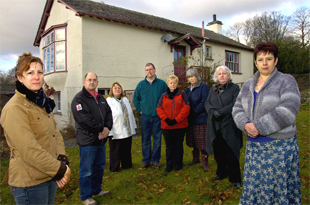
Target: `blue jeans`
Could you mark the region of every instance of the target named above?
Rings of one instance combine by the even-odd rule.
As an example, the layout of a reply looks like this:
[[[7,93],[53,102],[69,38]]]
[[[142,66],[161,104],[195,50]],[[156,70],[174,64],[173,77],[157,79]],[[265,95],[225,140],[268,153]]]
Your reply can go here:
[[[80,159],[79,174],[79,184],[81,192],[80,195],[82,201],[92,198],[93,195],[96,195],[100,193],[102,189],[101,189],[103,174],[106,162],[106,149],[105,144],[101,144],[103,145],[95,146],[79,146]]]
[[[14,198],[17,205],[22,204],[50,204],[52,205],[54,202],[56,194],[56,182],[52,180],[51,180],[38,185],[33,186],[29,187],[18,187],[10,186],[10,188]]]
[[[160,161],[161,153],[161,135],[162,137],[161,123],[160,118],[157,116],[152,117],[147,115],[141,114],[141,121],[142,141],[142,151],[143,157],[142,161],[143,163],[158,162]],[[153,133],[153,149],[152,151],[151,141],[151,137]]]

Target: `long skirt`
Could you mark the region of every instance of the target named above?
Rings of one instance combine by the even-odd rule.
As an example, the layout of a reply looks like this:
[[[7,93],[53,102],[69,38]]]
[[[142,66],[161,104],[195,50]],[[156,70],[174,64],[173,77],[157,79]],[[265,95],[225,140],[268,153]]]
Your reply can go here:
[[[187,146],[196,148],[201,150],[205,150],[206,148],[206,141],[207,125],[205,124],[201,125],[190,125],[188,128],[186,135],[186,142]]]
[[[239,204],[301,204],[301,187],[300,178],[299,155],[299,148],[296,136],[292,138],[284,140],[273,140],[275,141],[261,143],[248,141],[246,147],[246,151],[244,168],[243,189]]]

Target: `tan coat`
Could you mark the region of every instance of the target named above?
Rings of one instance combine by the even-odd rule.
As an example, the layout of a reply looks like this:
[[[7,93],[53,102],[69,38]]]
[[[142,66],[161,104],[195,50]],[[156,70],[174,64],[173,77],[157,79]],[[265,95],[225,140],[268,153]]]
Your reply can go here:
[[[3,108],[1,115],[1,125],[3,126],[6,139],[10,149],[11,153],[9,165],[8,184],[12,186],[21,187],[27,187],[37,185],[50,180],[55,176],[61,166],[61,162],[57,160],[59,154],[65,155],[65,148],[63,139],[59,131],[56,127],[56,123],[52,113],[48,114],[46,111],[27,99],[26,96],[20,93],[16,89],[16,93]]]

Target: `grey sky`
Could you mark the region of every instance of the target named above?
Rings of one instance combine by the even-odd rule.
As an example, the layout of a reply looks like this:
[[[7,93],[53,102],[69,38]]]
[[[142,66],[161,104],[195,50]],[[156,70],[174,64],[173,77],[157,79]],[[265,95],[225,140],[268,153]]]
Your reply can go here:
[[[225,30],[236,22],[240,22],[265,11],[282,11],[282,14],[289,15],[301,6],[310,6],[309,0],[221,0],[212,1],[208,0],[157,0],[153,1],[145,0],[103,0],[107,4],[112,5],[153,15],[163,17],[168,19],[198,27],[202,27],[202,21],[206,24],[212,21],[213,14],[217,14],[217,19],[223,22],[223,29]],[[33,44],[45,4],[46,0],[0,0],[0,70],[6,70],[14,67],[18,56],[25,52],[31,52],[35,55],[39,56],[39,51],[38,47],[34,47]]]

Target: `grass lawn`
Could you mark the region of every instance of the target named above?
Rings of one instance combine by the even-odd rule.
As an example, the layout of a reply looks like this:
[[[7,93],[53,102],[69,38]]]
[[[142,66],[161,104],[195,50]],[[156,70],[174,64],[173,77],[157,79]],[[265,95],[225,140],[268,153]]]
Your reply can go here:
[[[141,138],[134,138],[132,146],[133,169],[122,170],[118,173],[111,173],[108,168],[109,166],[109,147],[107,143],[107,163],[102,186],[102,190],[109,190],[113,193],[108,196],[94,198],[101,204],[238,204],[242,189],[234,189],[232,184],[227,179],[217,182],[213,182],[212,178],[216,176],[216,163],[213,156],[209,157],[210,171],[204,172],[201,164],[196,164],[191,166],[187,165],[192,160],[191,148],[187,147],[184,141],[184,166],[182,171],[166,173],[164,171],[166,163],[165,156],[165,144],[162,137],[162,152],[161,164],[164,166],[159,169],[153,167],[143,170],[138,169],[142,165]],[[298,136],[300,151],[301,183],[302,195],[302,204],[310,204],[310,198],[309,193],[310,181],[309,172],[310,168],[309,125],[310,120],[309,115],[309,105],[301,107],[297,120]],[[80,192],[78,182],[78,176],[79,158],[78,147],[66,149],[70,162],[72,173],[70,183],[64,188],[58,189],[55,204],[82,204],[79,196]],[[8,186],[0,186],[0,204],[15,204],[15,203]],[[8,159],[1,159],[1,181],[8,167]],[[241,155],[240,162],[243,175],[243,168],[246,139],[244,137],[244,146],[241,150]]]

